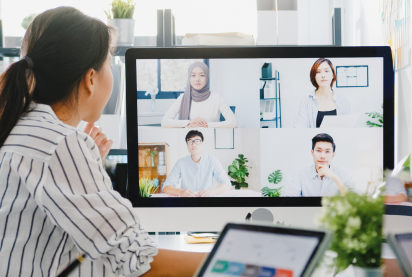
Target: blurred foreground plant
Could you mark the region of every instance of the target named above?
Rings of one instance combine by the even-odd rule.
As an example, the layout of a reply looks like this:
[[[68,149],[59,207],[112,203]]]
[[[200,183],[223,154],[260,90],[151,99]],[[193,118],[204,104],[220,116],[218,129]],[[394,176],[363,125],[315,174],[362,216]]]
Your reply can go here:
[[[324,197],[322,200],[323,211],[318,219],[321,226],[330,229],[334,235],[330,249],[338,254],[335,261],[338,271],[343,270],[352,264],[355,266],[366,268],[376,268],[381,266],[382,223],[384,211],[384,204],[383,197],[379,196],[375,199],[369,196],[359,195],[350,191],[344,197],[340,196],[336,196],[328,198]]]

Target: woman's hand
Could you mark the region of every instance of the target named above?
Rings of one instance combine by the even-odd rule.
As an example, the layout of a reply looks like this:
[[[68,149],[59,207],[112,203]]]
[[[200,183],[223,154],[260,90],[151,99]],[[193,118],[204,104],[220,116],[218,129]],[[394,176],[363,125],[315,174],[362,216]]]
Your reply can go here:
[[[113,143],[112,139],[108,139],[105,133],[103,133],[101,128],[97,126],[94,126],[94,122],[87,122],[83,130],[83,131],[91,137],[95,142],[99,150],[102,160],[103,164],[105,163],[105,159],[109,152]]]
[[[208,125],[207,121],[199,117],[196,118],[191,120],[189,120],[189,125],[188,123],[187,127],[203,127],[207,128],[208,126]]]

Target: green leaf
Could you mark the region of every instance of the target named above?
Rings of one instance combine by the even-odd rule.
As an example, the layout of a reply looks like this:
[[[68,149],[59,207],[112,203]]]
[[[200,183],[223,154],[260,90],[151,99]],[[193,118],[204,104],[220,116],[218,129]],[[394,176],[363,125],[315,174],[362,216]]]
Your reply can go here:
[[[239,166],[239,161],[236,159],[235,159],[232,164],[236,169],[237,171],[239,169],[240,165]]]
[[[403,165],[403,167],[410,168],[410,154],[407,159]]]
[[[279,184],[282,180],[283,179],[282,175],[281,170],[277,170],[273,172],[268,176],[268,181],[271,183],[275,184]]]
[[[235,173],[239,170],[233,165],[230,165],[228,169],[229,169],[229,172]]]
[[[244,159],[244,155],[243,154],[239,154],[238,156],[240,159]]]

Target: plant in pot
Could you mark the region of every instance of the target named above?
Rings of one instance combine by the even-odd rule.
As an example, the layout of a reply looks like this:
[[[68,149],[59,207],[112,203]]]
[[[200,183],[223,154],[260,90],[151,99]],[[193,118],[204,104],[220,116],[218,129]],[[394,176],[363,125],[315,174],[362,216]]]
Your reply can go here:
[[[338,271],[342,271],[350,265],[354,266],[355,276],[363,276],[378,277],[382,276],[381,263],[382,221],[384,210],[384,201],[382,195],[375,198],[369,196],[359,195],[353,192],[349,192],[344,196],[336,196],[322,199],[323,212],[318,218],[321,226],[330,229],[333,233],[333,240],[330,249],[338,254],[334,261]]]
[[[284,187],[274,188],[272,189],[268,187],[264,187],[261,191],[263,196],[270,197],[279,197],[281,196],[281,192],[279,191]],[[282,174],[281,170],[277,170],[273,172],[268,176],[268,181],[276,185],[280,183],[282,180]]]
[[[159,182],[157,178],[150,180],[150,179],[146,177],[143,177],[139,179],[139,193],[141,197],[151,197],[151,194],[155,193],[159,186]]]
[[[110,6],[111,6],[109,10],[105,12],[108,19],[108,25],[115,27],[117,30],[117,46],[134,46],[134,35],[135,21],[133,18],[136,3],[132,0],[113,0]]]
[[[248,183],[244,181],[249,175],[248,168],[250,167],[246,165],[248,161],[246,157],[245,158],[243,154],[239,154],[238,157],[232,163],[228,168],[228,175],[233,179],[232,184],[235,188],[236,189],[244,188],[248,188]]]

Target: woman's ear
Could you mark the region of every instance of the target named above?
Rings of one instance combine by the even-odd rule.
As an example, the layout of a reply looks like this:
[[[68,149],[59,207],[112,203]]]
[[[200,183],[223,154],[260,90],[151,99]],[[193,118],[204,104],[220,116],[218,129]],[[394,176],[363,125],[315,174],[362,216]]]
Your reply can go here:
[[[87,95],[87,96],[91,97],[93,94],[95,89],[95,85],[96,79],[95,81],[96,76],[96,72],[93,68],[89,69],[83,78],[83,79],[80,86],[83,88]]]

